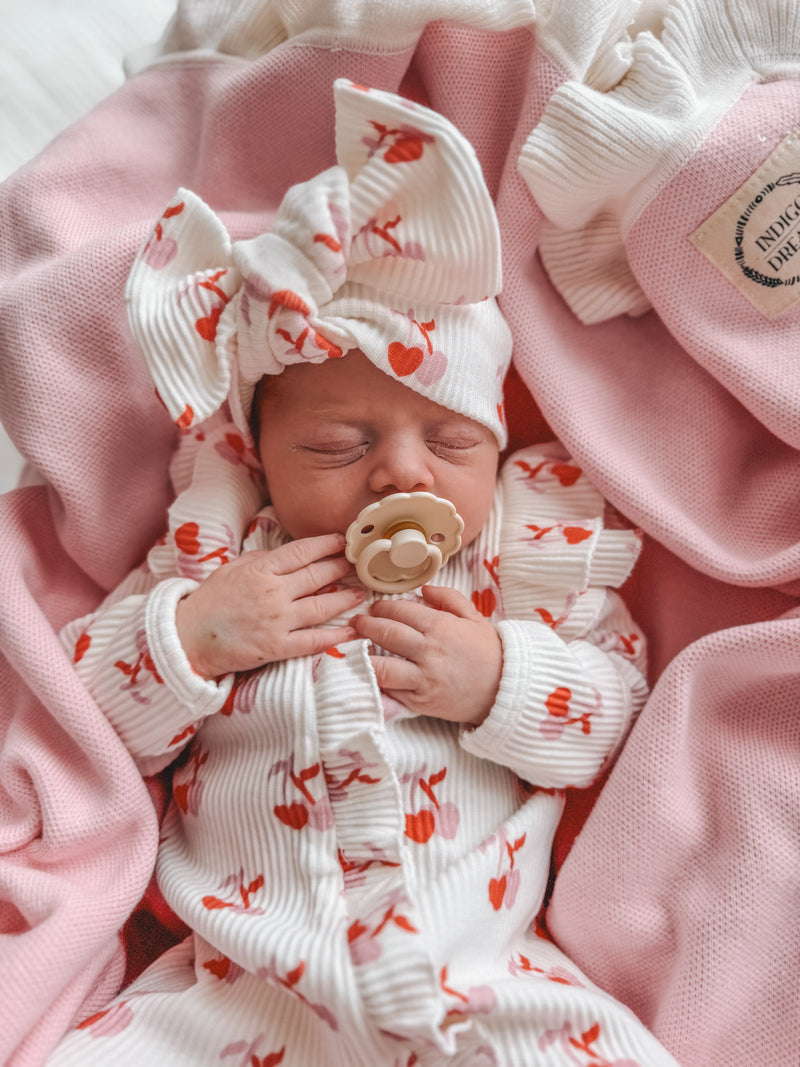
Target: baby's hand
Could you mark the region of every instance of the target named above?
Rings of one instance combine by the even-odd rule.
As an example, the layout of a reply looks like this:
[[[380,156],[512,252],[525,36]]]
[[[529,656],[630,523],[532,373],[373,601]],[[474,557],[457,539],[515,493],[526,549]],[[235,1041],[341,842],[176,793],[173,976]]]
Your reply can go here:
[[[179,602],[176,619],[179,638],[194,670],[208,680],[227,673],[250,670],[271,662],[322,652],[337,643],[354,639],[358,635],[351,626],[317,628],[364,600],[363,588],[320,592],[354,570],[341,553],[346,539],[340,533],[295,540],[271,551],[250,551],[213,571],[194,592]]]
[[[443,587],[426,586],[421,590],[426,604],[403,600],[383,600],[373,603],[370,615],[359,615],[354,621],[357,633],[394,655],[370,657],[381,689],[413,712],[477,726],[485,719],[494,704],[502,669],[502,645],[495,627],[474,608],[466,598],[454,590]]]

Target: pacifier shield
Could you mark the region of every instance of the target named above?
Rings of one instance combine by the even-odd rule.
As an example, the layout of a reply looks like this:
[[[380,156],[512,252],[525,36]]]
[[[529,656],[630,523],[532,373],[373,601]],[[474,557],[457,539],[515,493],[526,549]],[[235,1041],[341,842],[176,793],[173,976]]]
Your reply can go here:
[[[460,546],[464,524],[452,503],[430,492],[393,494],[365,507],[350,525],[346,533],[346,558],[355,565],[360,579],[365,586],[382,593],[402,593],[421,586],[431,578]]]

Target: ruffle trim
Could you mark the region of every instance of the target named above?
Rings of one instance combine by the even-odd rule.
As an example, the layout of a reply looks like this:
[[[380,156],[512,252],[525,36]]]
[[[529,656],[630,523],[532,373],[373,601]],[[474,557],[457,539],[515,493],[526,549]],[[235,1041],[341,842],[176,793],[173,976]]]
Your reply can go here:
[[[591,629],[604,602],[606,587],[618,588],[627,579],[640,553],[640,536],[632,529],[606,529],[604,523],[605,500],[573,462],[555,450],[539,451],[534,447],[517,451],[504,465],[501,477],[504,494],[503,522],[501,531],[499,572],[505,618],[540,622],[556,630],[566,641],[586,634]]]

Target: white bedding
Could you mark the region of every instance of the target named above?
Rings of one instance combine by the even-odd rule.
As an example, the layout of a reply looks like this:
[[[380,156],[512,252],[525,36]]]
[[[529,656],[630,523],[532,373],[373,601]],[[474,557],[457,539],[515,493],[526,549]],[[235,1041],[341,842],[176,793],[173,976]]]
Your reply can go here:
[[[158,40],[175,8],[175,0],[24,0],[0,0],[0,182],[41,151],[60,131],[78,119],[123,82],[125,58]],[[0,493],[15,487],[23,462],[5,433],[0,430]]]

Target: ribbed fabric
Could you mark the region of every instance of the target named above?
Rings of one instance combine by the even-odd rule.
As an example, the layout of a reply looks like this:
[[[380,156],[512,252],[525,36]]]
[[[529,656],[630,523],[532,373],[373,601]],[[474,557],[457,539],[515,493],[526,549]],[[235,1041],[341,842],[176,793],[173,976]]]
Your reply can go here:
[[[170,510],[170,535],[154,551],[162,577],[147,595],[140,586],[157,581],[151,570],[136,575],[133,596],[113,596],[95,619],[81,619],[79,673],[142,766],[169,757],[195,738],[173,781],[174,802],[162,828],[157,870],[161,891],[194,935],[176,955],[157,962],[108,1012],[65,1040],[50,1063],[130,1062],[143,1055],[162,1062],[214,1063],[239,1041],[283,1054],[283,1064],[394,1064],[397,1038],[424,1063],[470,1063],[480,1048],[492,1049],[499,1062],[523,1064],[531,1047],[546,1048],[554,1031],[594,1032],[609,1056],[647,1050],[647,1066],[674,1062],[620,1005],[592,993],[552,944],[544,946],[543,963],[567,982],[530,981],[527,973],[546,974],[528,926],[541,906],[565,787],[590,784],[613,753],[644,698],[642,637],[614,593],[589,586],[596,555],[599,571],[620,584],[634,563],[636,538],[624,530],[602,531],[603,501],[567,456],[527,449],[511,457],[499,482],[493,514],[478,539],[443,568],[435,582],[458,589],[496,623],[503,643],[503,675],[495,706],[483,726],[471,731],[441,720],[388,711],[370,663],[366,641],[355,641],[314,657],[286,661],[217,685],[197,678],[177,643],[173,613],[177,597],[196,586],[193,578],[163,577],[171,554],[173,574],[187,571],[185,525],[204,552],[225,528],[233,533],[231,552],[276,548],[287,540],[270,507],[247,514],[259,491],[250,465],[219,448],[236,428],[230,423],[195,445],[195,476]],[[152,657],[136,689],[121,683],[117,657],[132,644]],[[581,614],[580,633],[568,636],[571,610],[590,597],[595,618]],[[562,619],[550,619],[536,604],[566,604]],[[527,535],[546,520],[559,536],[537,539]],[[526,617],[508,620],[509,605],[526,602]],[[200,574],[222,564],[213,551]],[[170,968],[179,956],[187,967],[179,974]],[[511,1011],[528,1021],[506,1025]],[[517,541],[530,560],[512,554]]]
[[[722,0],[712,0],[701,7],[689,0],[678,0],[667,6],[662,34],[638,33],[630,43],[630,67],[620,81],[605,91],[576,79],[564,83],[551,97],[538,124],[529,135],[519,157],[519,171],[551,224],[542,228],[540,253],[553,283],[582,322],[598,322],[622,313],[641,314],[652,302],[627,265],[626,235],[640,214],[687,163],[707,135],[751,84],[798,77],[800,70],[800,15],[794,0],[758,0],[733,6]]]

